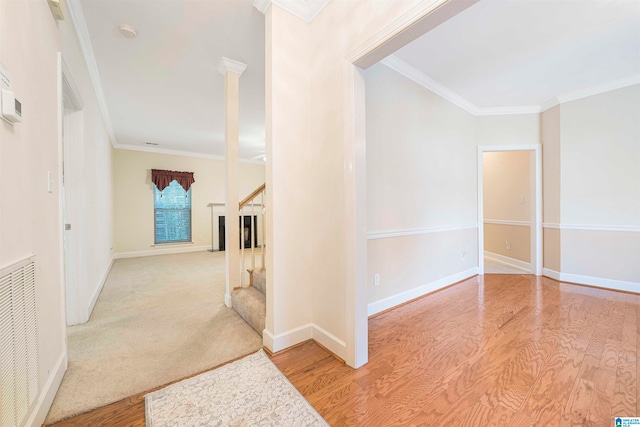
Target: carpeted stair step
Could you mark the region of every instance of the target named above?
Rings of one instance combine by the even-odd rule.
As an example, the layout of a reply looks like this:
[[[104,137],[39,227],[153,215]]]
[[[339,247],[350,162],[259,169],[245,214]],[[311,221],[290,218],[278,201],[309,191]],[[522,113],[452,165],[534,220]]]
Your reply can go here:
[[[256,289],[254,282],[254,286],[240,288],[233,291],[231,297],[232,306],[241,317],[255,330],[262,336],[263,331],[265,327],[266,309],[266,297],[264,293]]]
[[[252,274],[252,283],[255,288],[264,294],[266,291],[266,271],[263,267],[259,269],[255,269]]]

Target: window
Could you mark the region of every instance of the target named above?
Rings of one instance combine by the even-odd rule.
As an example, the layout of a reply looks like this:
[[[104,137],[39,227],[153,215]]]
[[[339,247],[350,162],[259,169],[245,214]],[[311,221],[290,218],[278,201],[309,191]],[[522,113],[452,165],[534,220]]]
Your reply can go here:
[[[185,242],[191,242],[191,189],[185,191],[177,181],[173,180],[163,191],[159,191],[154,184],[154,205],[155,227],[155,244]]]

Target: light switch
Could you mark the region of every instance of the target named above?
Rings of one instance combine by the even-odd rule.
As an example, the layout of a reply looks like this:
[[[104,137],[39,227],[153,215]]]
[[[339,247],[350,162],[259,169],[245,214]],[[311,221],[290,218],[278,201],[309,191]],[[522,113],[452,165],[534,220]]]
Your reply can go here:
[[[48,174],[47,189],[49,193],[52,193],[53,191],[53,177],[51,172],[49,170]]]

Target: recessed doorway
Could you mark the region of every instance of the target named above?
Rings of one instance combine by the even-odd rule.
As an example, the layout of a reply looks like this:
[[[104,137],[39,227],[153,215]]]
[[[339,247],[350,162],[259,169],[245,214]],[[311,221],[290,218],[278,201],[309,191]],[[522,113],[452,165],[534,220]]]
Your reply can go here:
[[[501,265],[513,271],[538,275],[542,275],[542,177],[541,148],[539,144],[528,144],[524,145],[494,146],[478,146],[478,246],[479,274],[485,274],[485,258],[491,265]]]

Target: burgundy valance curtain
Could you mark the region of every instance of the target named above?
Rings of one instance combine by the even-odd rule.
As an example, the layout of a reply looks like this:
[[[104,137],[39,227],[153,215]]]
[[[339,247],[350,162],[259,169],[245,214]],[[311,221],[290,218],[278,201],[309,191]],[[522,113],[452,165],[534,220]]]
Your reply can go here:
[[[152,181],[160,191],[164,190],[174,179],[182,186],[185,191],[188,191],[190,187],[195,181],[193,172],[182,172],[166,170],[162,170],[152,169]]]

